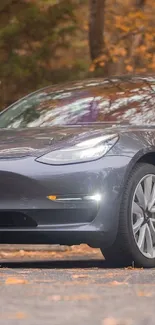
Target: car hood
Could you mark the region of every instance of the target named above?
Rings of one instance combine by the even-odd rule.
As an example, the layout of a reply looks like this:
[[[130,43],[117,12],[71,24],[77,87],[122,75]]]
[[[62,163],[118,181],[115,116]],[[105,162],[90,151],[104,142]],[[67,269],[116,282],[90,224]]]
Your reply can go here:
[[[115,125],[106,123],[98,126],[78,126],[56,127],[46,128],[12,129],[0,129],[0,158],[18,158],[27,156],[31,156],[38,157],[47,152],[58,149],[73,145],[82,141],[90,139],[90,138],[105,134],[118,133],[128,129],[133,129],[133,127],[125,125]]]

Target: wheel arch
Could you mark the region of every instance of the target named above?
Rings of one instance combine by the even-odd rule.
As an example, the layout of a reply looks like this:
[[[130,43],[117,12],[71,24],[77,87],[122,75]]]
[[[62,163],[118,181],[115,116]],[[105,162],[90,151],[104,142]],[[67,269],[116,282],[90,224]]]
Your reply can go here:
[[[134,155],[129,164],[126,171],[125,178],[125,184],[131,172],[137,163],[147,163],[151,164],[155,166],[155,147],[152,148],[151,148],[147,150],[141,150],[136,153],[136,155]]]

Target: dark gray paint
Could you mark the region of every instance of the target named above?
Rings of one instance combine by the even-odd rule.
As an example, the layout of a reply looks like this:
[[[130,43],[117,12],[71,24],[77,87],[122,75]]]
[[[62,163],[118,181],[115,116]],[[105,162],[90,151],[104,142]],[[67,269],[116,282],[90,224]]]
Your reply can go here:
[[[47,243],[78,244],[84,242],[93,246],[110,245],[115,239],[117,232],[119,217],[119,211],[124,187],[126,179],[136,162],[145,155],[149,153],[155,154],[155,125],[124,125],[116,122],[116,124],[110,123],[106,123],[65,126],[59,127],[16,129],[0,129],[0,136],[0,218],[3,218],[3,211],[17,212],[21,212],[33,219],[36,225],[27,229],[23,227],[18,228],[14,227],[0,228],[0,234],[1,242],[6,243]],[[39,157],[47,152],[80,142],[98,135],[110,134],[115,133],[119,134],[119,139],[112,149],[103,157],[95,161],[69,165],[57,166],[44,164],[36,161],[36,157]],[[94,202],[52,202],[47,199],[47,195],[76,196],[91,195],[95,193],[101,193],[103,198],[101,203],[98,205]],[[83,86],[82,90],[86,90],[87,86]],[[80,96],[80,90],[77,95]]]

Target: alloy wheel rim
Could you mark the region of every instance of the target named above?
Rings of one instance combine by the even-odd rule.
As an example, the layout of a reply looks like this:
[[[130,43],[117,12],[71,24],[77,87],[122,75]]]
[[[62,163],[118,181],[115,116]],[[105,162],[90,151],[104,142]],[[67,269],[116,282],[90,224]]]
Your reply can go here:
[[[132,228],[135,240],[136,243],[140,251],[145,257],[150,258],[155,258],[155,174],[147,174],[141,179],[136,187],[133,198],[132,203]]]

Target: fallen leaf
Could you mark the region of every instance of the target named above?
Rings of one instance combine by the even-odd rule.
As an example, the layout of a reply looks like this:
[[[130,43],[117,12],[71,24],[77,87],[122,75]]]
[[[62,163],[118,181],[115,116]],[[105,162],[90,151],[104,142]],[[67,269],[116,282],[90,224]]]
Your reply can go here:
[[[15,278],[11,277],[13,278],[9,277],[11,278],[7,278],[5,282],[5,284],[26,284],[29,282],[27,280],[19,278]]]
[[[95,299],[95,297],[91,295],[85,294],[80,294],[78,295],[64,296],[64,300],[69,301],[83,301],[88,300]]]
[[[21,312],[17,312],[15,315],[16,318],[19,319],[23,319],[27,317],[27,315],[25,313]]]
[[[104,275],[106,278],[113,278],[119,276],[120,276],[120,272],[116,271],[117,272],[109,272]]]
[[[59,295],[54,295],[47,298],[53,301],[58,301],[62,300],[62,297]]]
[[[151,292],[139,291],[137,292],[137,296],[142,297],[151,297],[152,295],[152,293]]]
[[[133,270],[136,271],[134,270],[140,271],[138,270],[143,270],[143,268],[136,268],[132,266],[129,266],[124,268],[126,270]]]
[[[122,282],[115,281],[111,282],[108,284],[116,286],[123,285],[128,285],[128,283],[126,282]]]
[[[118,325],[118,323],[116,319],[114,318],[107,318],[103,320],[102,325]]]
[[[24,250],[20,250],[19,252],[21,256],[24,256],[25,255],[25,251]]]
[[[0,317],[1,321],[3,319],[23,319],[27,318],[27,314],[23,312],[17,312],[15,313],[0,313]]]
[[[88,277],[87,273],[86,275],[84,274],[74,274],[76,275],[71,275],[73,276],[71,277],[75,279]]]
[[[82,301],[94,299],[97,297],[95,296],[94,296],[86,294],[80,294],[78,295],[62,296],[58,296],[52,295],[54,296],[49,296],[48,299],[54,301],[61,301],[59,300],[66,301]]]
[[[118,319],[110,317],[109,318],[105,318],[102,323],[102,325],[132,325],[133,323],[134,322],[130,319]]]

